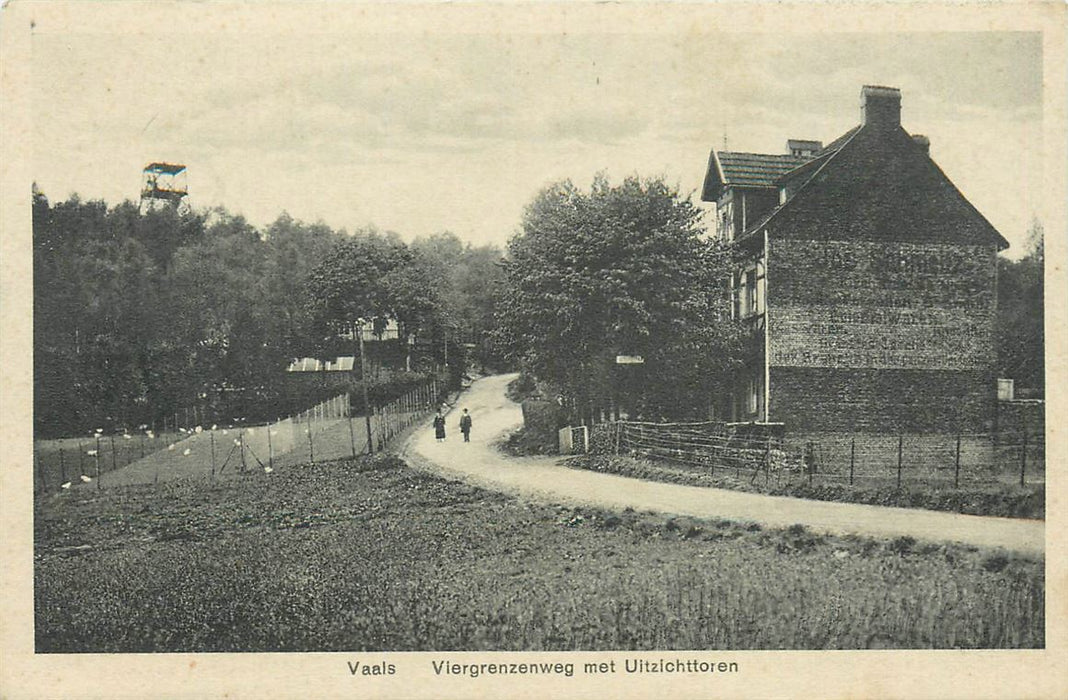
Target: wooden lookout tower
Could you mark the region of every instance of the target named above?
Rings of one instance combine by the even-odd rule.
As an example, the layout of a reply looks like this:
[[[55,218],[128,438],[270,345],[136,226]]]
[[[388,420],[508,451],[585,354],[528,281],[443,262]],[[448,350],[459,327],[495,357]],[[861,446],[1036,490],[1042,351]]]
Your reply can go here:
[[[180,211],[188,207],[186,200],[188,189],[185,165],[160,162],[155,162],[147,165],[142,171],[142,186],[140,196],[140,209],[142,213],[163,207],[173,207]]]

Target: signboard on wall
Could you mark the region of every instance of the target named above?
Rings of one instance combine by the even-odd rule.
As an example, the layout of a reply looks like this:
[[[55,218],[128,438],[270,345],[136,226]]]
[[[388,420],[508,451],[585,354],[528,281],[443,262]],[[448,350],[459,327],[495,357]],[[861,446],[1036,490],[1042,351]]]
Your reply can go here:
[[[993,247],[900,242],[783,240],[772,250],[769,271],[770,319],[769,353],[771,366],[891,369],[989,370],[995,360],[994,331],[995,253]]]

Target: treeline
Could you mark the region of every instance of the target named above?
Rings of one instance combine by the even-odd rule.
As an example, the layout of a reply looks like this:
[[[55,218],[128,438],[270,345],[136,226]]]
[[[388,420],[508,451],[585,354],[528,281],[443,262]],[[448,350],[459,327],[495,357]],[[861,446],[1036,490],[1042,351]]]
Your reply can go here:
[[[39,437],[75,434],[98,427],[132,429],[195,406],[201,415],[262,413],[264,418],[302,409],[338,387],[294,382],[284,371],[291,359],[308,356],[326,359],[357,352],[351,325],[358,317],[380,330],[389,319],[400,321],[401,339],[369,344],[367,357],[378,381],[399,373],[440,371],[447,359],[454,376],[463,370],[466,348],[475,347],[474,360],[490,364],[496,358],[488,341],[496,280],[503,276],[498,248],[466,246],[450,232],[422,238],[408,245],[397,234],[368,228],[353,233],[298,221],[284,214],[262,230],[223,209],[181,212],[167,208],[142,213],[132,201],[113,206],[72,197],[55,205],[35,190],[33,204],[34,339],[34,427]]]
[[[1015,380],[1017,398],[1035,398],[1044,396],[1045,375],[1044,306],[1044,232],[1041,224],[1035,220],[1030,229],[1025,254],[1017,260],[998,257],[998,299],[997,322],[998,376]]]

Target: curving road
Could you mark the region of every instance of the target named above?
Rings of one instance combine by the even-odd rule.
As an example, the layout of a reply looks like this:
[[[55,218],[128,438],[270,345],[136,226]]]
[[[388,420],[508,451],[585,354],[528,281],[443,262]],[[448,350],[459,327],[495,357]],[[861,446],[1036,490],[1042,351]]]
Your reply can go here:
[[[419,429],[403,447],[414,465],[512,495],[557,503],[581,504],[621,510],[627,508],[701,518],[718,518],[759,523],[769,527],[786,527],[800,522],[815,531],[836,534],[855,534],[883,538],[910,535],[918,540],[955,542],[990,548],[1002,548],[1040,556],[1044,555],[1044,521],[975,516],[922,510],[817,501],[656,482],[567,468],[555,457],[509,457],[493,449],[490,444],[503,433],[522,425],[521,407],[505,397],[505,387],[516,375],[497,375],[476,381],[457,401],[447,417],[448,436],[445,442],[437,442],[429,426]],[[471,443],[464,443],[457,427],[462,408],[468,408],[473,419]]]

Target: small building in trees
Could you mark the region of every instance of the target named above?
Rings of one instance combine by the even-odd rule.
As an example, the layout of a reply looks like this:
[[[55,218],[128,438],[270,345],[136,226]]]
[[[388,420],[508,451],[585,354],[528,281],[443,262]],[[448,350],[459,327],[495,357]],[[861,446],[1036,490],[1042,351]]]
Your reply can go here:
[[[961,193],[931,159],[929,139],[903,130],[899,89],[867,85],[862,89],[861,124],[826,145],[816,141],[789,140],[783,154],[764,154],[712,151],[701,198],[717,204],[717,235],[730,242],[736,258],[732,281],[734,317],[747,320],[752,330],[748,361],[719,407],[730,420],[784,423],[790,442],[847,440],[893,440],[905,433],[914,447],[932,435],[943,446],[946,435],[991,433],[997,397],[995,335],[997,253],[1009,244]],[[989,439],[965,437],[964,450],[989,451]]]

